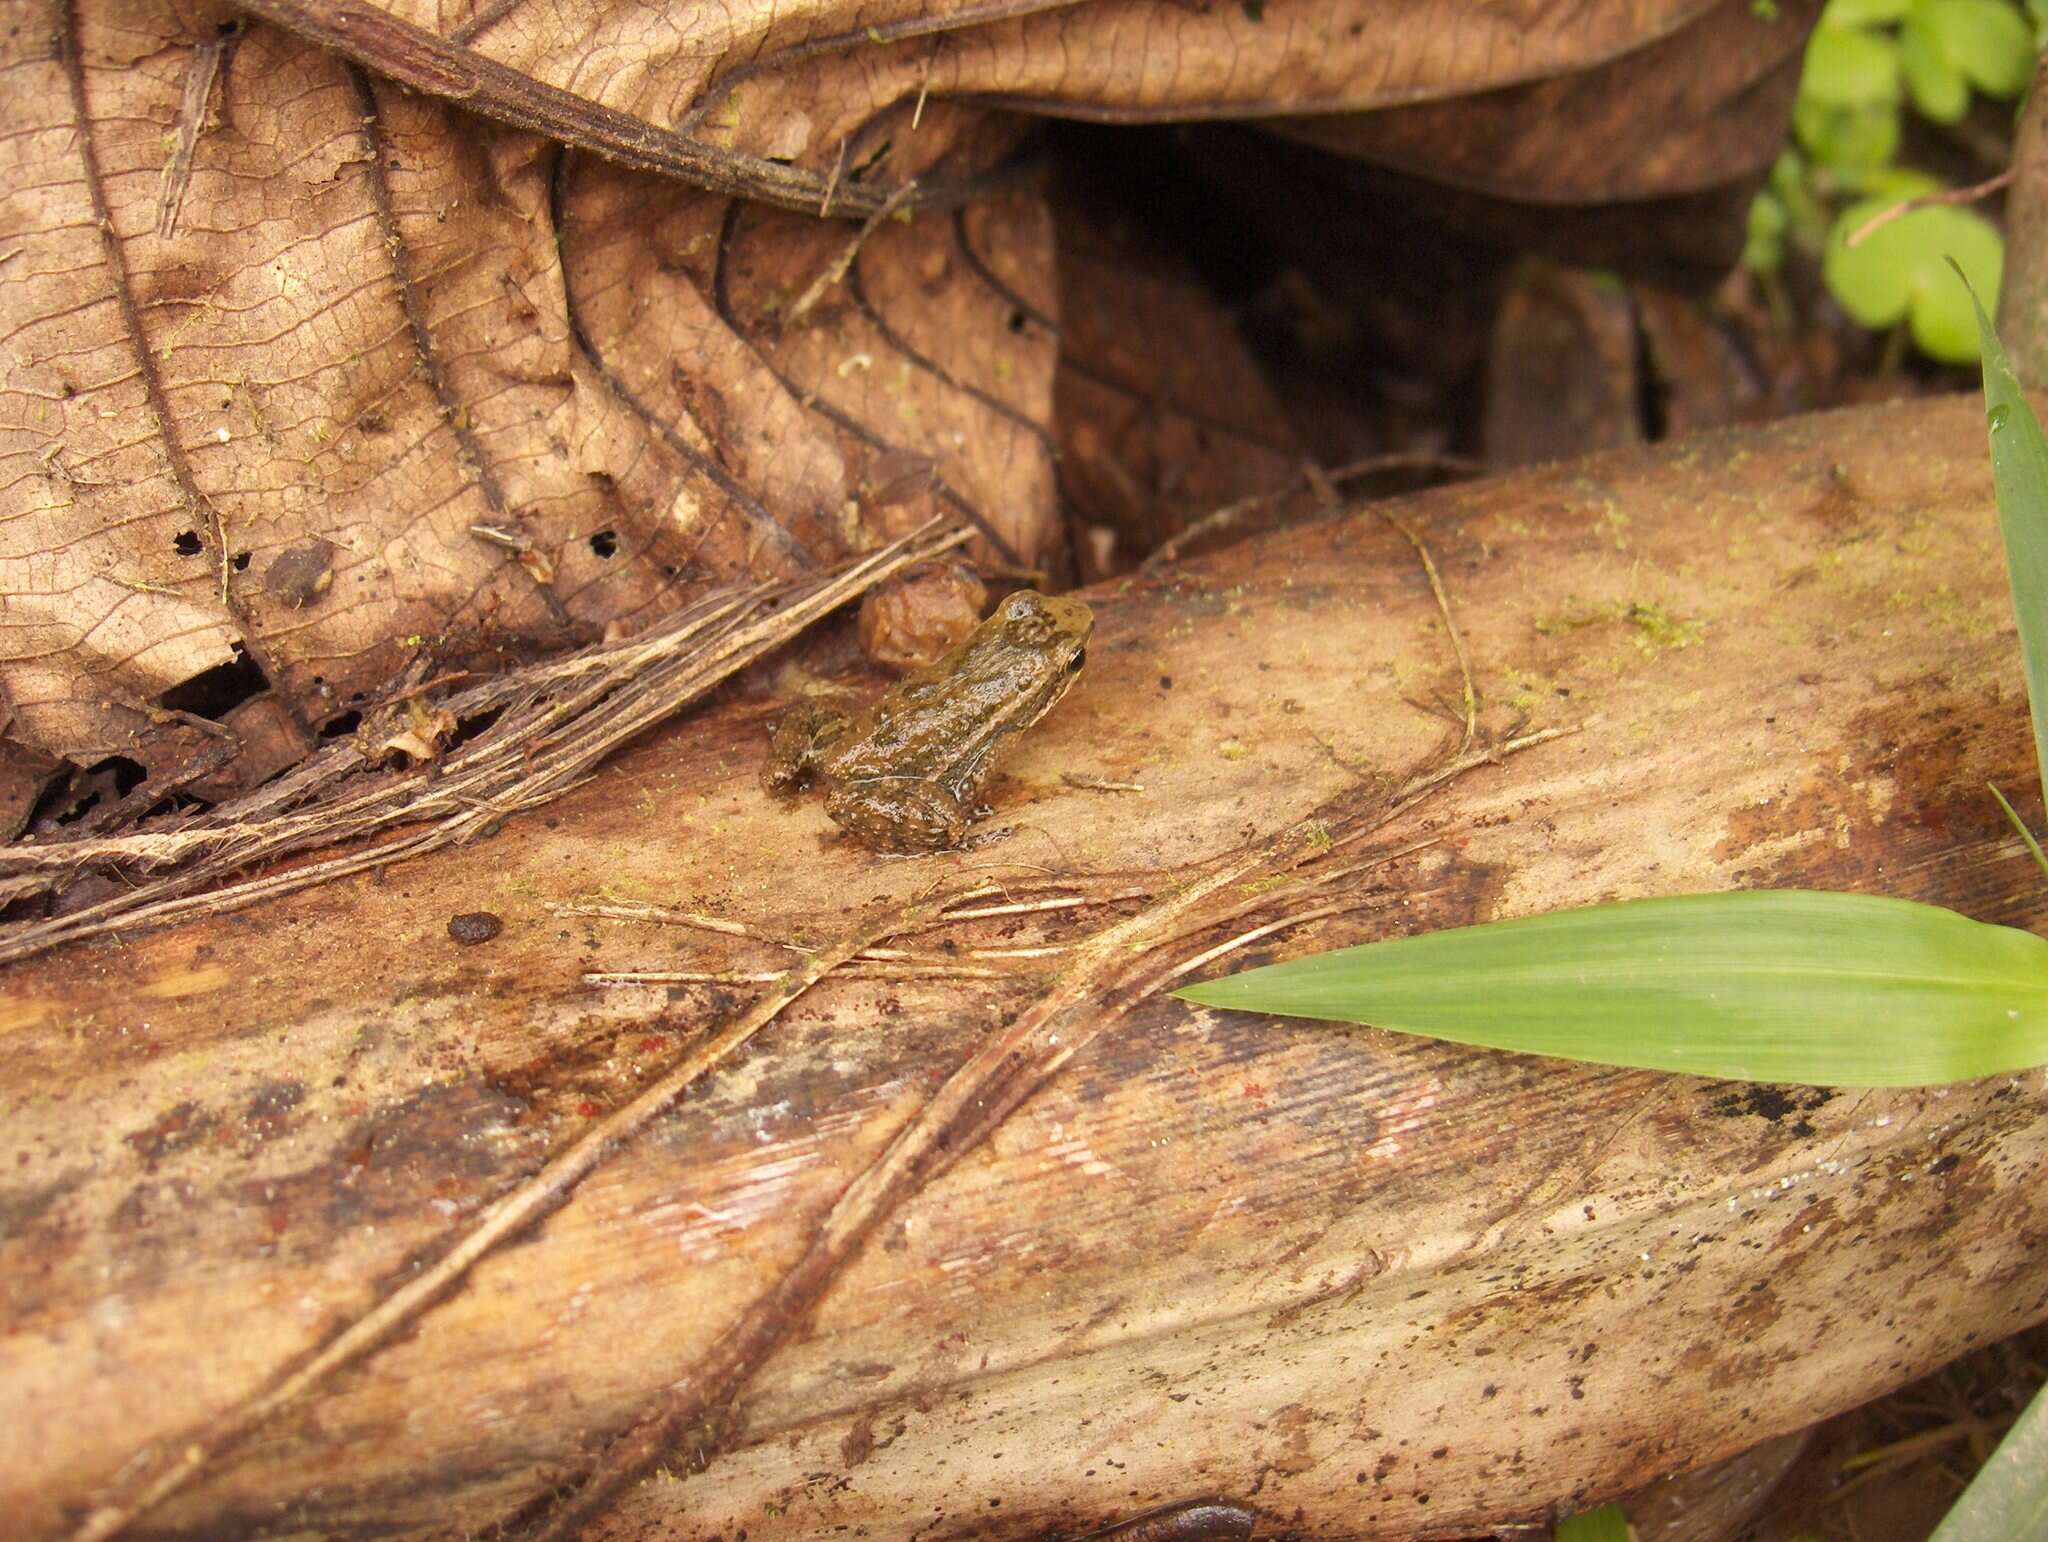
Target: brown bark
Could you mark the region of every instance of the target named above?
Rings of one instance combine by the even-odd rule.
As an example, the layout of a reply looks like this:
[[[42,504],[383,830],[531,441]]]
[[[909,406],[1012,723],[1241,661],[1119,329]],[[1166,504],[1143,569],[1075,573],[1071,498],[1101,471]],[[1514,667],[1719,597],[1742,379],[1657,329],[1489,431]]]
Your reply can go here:
[[[962,1066],[1038,1008],[1125,968],[1189,958],[1255,915],[1118,956],[973,956],[944,947],[1071,942],[1177,887],[1313,812],[1384,860],[1318,899],[1356,907],[1254,949],[1263,955],[1620,896],[1753,886],[1841,887],[1945,902],[1985,919],[2038,927],[2048,903],[1982,784],[2040,811],[1977,402],[1962,399],[1841,414],[1509,477],[1401,504],[1447,583],[1492,732],[1569,732],[1477,767],[1385,824],[1373,812],[1455,748],[1459,675],[1412,547],[1373,513],[1241,547],[1174,575],[1101,589],[1088,674],[990,789],[1007,840],[930,860],[882,862],[757,786],[768,710],[737,699],[627,751],[582,789],[476,845],[204,923],[56,953],[5,974],[5,1335],[0,1341],[0,1510],[40,1537],[118,1502],[418,1270],[760,988],[736,983],[593,989],[586,970],[785,971],[793,954],[745,938],[561,914],[550,903],[634,900],[714,912],[813,943],[944,882],[1078,883],[1103,902],[897,940],[965,976],[898,959],[817,986],[404,1332],[227,1448],[146,1523],[196,1535],[253,1526],[444,1535],[506,1517],[605,1459],[616,1435],[695,1395],[703,1416],[595,1528],[601,1536],[1035,1535],[1082,1531],[1169,1501],[1216,1497],[1299,1535],[1389,1537],[1478,1528],[1715,1458],[1864,1398],[2046,1312],[2040,1186],[2048,1097],[2031,1074],[1925,1093],[1812,1093],[1568,1066],[1347,1029],[1191,1010],[1155,994],[1110,1015],[1089,995],[1001,1077],[832,1271],[794,1289],[880,1156]],[[504,921],[494,940],[462,945],[448,920],[486,910]],[[1255,874],[1225,895],[1250,908],[1270,892]]]

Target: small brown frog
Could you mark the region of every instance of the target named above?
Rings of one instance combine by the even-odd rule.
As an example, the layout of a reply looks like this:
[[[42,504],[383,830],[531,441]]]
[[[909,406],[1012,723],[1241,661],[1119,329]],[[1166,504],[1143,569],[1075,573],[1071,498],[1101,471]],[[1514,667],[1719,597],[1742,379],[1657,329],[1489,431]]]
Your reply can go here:
[[[771,792],[792,789],[816,777],[827,788],[826,813],[840,826],[874,849],[901,853],[934,851],[958,845],[972,820],[989,811],[975,801],[1004,742],[1037,722],[1066,693],[1082,666],[1094,618],[1085,603],[1026,590],[1011,594],[968,637],[925,668],[906,677],[866,709],[849,710],[845,703],[822,700],[800,704],[779,724],[763,779]]]

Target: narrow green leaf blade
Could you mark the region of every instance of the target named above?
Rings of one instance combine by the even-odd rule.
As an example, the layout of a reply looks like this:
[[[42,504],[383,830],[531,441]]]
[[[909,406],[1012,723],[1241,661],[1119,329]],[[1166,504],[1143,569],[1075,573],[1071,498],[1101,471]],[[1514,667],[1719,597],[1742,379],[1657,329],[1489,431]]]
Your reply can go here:
[[[1766,891],[1629,901],[1409,937],[1316,955],[1184,988],[1175,995],[1203,1005],[1352,1022],[1494,1048],[1731,1079],[1865,1087],[1942,1083],[2017,1070],[2048,1061],[2048,941],[2016,929],[1980,923],[1940,908],[1892,898],[1802,891]]]
[[[2019,631],[2039,768],[2048,775],[2048,440],[2018,384],[1990,320],[1972,288],[1971,299],[1978,323],[1994,485]]]
[[[2048,1388],[2037,1394],[1932,1535],[1928,1542],[2008,1542],[2012,1539],[2048,1537]]]
[[[1556,1542],[1631,1542],[1631,1531],[1625,1512],[1620,1505],[1610,1503],[1592,1510],[1579,1512],[1560,1521],[1554,1531]]]

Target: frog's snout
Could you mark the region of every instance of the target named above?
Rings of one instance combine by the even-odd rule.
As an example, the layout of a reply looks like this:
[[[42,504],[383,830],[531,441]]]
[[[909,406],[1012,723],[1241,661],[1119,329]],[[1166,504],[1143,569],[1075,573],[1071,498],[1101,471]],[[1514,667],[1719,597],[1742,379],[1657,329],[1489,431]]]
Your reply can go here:
[[[1093,616],[1091,608],[1083,601],[1070,597],[1046,597],[1043,602],[1047,614],[1059,632],[1076,640],[1084,647],[1092,632]]]

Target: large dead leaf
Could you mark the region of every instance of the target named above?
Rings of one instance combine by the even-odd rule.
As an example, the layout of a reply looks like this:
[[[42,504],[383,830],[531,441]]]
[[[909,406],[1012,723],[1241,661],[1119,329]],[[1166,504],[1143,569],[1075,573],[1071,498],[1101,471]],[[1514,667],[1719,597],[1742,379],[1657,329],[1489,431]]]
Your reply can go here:
[[[994,198],[954,219],[882,224],[839,274],[855,231],[617,169],[378,82],[332,54],[267,26],[221,37],[225,16],[131,4],[60,10],[57,31],[13,28],[3,78],[14,112],[0,213],[10,333],[0,424],[16,472],[0,497],[0,673],[21,742],[88,762],[119,754],[155,771],[190,762],[207,737],[169,692],[210,677],[215,709],[273,691],[293,758],[355,713],[425,648],[441,673],[479,668],[643,623],[732,578],[785,576],[832,560],[945,509],[982,530],[984,560],[1032,568],[1052,552],[1046,439],[1053,341],[1012,299],[1051,312],[1049,226],[1031,194]],[[877,461],[910,457],[925,476],[887,508],[862,490]]]

